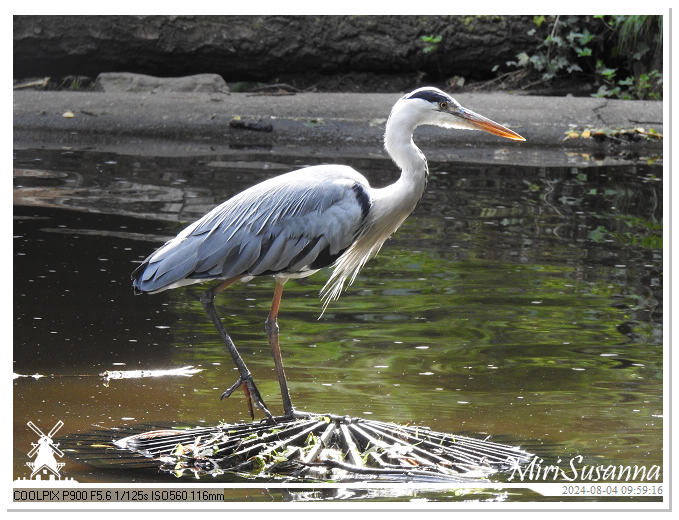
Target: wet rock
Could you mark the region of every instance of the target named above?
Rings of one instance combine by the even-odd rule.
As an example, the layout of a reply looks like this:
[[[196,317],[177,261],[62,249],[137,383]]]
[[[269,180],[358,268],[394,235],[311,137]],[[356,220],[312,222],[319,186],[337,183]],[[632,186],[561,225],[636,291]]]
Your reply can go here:
[[[229,89],[223,78],[217,74],[199,74],[181,77],[159,77],[143,74],[120,72],[106,72],[98,75],[95,84],[95,90],[107,92],[143,92],[147,93],[164,92],[191,92],[214,93],[228,93]]]
[[[273,128],[272,124],[263,122],[261,119],[255,120],[246,119],[236,116],[229,122],[229,126],[233,128],[250,130],[264,132],[272,132]]]

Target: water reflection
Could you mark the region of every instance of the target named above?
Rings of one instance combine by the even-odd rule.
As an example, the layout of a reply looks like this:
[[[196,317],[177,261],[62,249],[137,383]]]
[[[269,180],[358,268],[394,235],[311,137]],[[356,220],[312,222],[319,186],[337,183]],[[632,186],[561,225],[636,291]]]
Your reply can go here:
[[[570,168],[522,168],[434,163],[428,189],[419,207],[338,302],[333,303],[320,321],[318,293],[328,273],[287,284],[280,318],[282,347],[293,399],[300,408],[427,425],[440,431],[490,433],[517,442],[538,440],[560,446],[564,454],[623,464],[660,463],[662,454],[662,173],[658,166]],[[198,300],[200,288],[192,286],[151,296],[133,297],[128,274],[157,245],[226,197],[272,175],[305,165],[304,158],[238,156],[155,159],[80,152],[20,151],[15,156],[14,372],[21,374],[43,373],[44,379],[20,378],[14,381],[15,474],[20,475],[30,438],[24,424],[65,422],[63,432],[146,423],[210,424],[247,418],[241,395],[219,403],[218,396],[236,374]],[[278,387],[263,328],[273,285],[266,277],[230,288],[217,302],[226,325],[255,375],[267,403],[280,411]],[[97,375],[107,370],[167,369],[194,365],[204,370],[187,378],[122,379],[106,382]],[[380,186],[392,181],[395,169],[383,159],[346,160]],[[83,470],[82,481],[107,479]]]

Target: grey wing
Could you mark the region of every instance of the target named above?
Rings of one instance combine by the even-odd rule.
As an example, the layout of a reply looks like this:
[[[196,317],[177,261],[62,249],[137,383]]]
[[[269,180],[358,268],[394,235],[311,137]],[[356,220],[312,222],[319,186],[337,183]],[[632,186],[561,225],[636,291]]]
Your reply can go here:
[[[137,292],[153,292],[214,278],[226,279],[235,277],[282,273],[301,273],[330,265],[355,239],[365,222],[371,203],[369,187],[365,178],[349,167],[333,166],[310,167],[273,178],[250,188],[228,200],[185,229],[146,259],[133,273],[133,286]]]

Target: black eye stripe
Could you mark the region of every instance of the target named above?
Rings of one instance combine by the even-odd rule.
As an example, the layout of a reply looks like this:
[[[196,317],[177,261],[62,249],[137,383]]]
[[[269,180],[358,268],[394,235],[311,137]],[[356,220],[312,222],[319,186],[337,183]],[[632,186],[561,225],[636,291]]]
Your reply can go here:
[[[414,99],[416,98],[423,99],[430,102],[440,103],[443,102],[450,103],[450,99],[446,96],[438,92],[431,90],[422,90],[411,95],[408,99]]]

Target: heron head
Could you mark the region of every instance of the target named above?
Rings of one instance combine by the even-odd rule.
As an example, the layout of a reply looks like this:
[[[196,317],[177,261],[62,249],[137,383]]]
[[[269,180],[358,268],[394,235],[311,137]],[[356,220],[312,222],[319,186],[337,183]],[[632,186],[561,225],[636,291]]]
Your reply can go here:
[[[448,94],[435,87],[422,87],[402,97],[393,109],[392,114],[397,111],[406,113],[415,121],[415,125],[432,125],[448,128],[482,130],[506,138],[514,140],[525,141],[523,137],[508,128],[493,121],[464,107]]]

